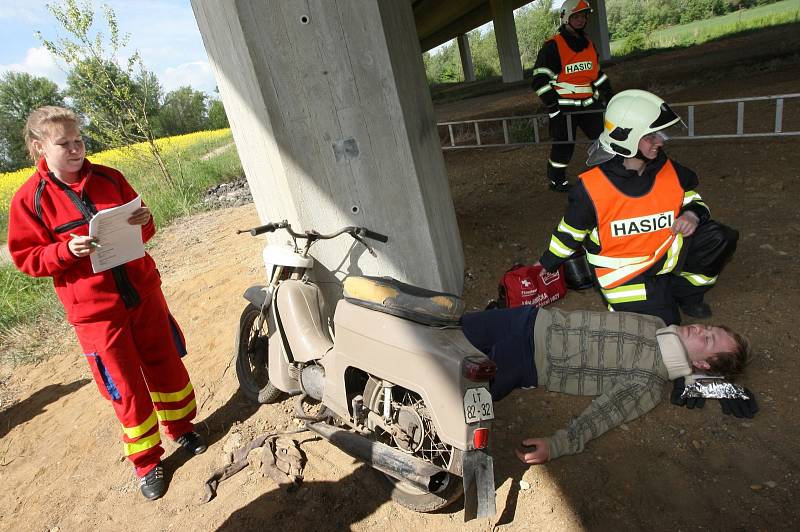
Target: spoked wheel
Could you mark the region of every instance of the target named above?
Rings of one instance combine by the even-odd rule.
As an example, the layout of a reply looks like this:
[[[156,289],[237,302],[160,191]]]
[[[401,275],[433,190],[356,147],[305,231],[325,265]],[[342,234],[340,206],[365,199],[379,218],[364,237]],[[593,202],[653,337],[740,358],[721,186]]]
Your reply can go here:
[[[268,365],[269,333],[266,317],[262,316],[261,309],[252,304],[248,304],[241,315],[236,345],[236,372],[242,393],[251,401],[263,404],[275,402],[280,398],[282,392],[269,381]]]
[[[444,443],[439,439],[427,408],[419,395],[397,386],[392,389],[392,421],[401,431],[395,435],[386,432],[382,427],[369,423],[369,427],[374,433],[378,441],[433,464],[447,471],[458,460],[462,460],[462,452]],[[463,493],[463,483],[459,476],[448,472],[442,481],[434,491],[426,491],[408,482],[380,473],[391,485],[391,496],[394,501],[416,512],[432,512],[443,508],[455,502]],[[384,411],[384,391],[379,381],[370,378],[365,388],[364,396],[369,409],[381,415]]]

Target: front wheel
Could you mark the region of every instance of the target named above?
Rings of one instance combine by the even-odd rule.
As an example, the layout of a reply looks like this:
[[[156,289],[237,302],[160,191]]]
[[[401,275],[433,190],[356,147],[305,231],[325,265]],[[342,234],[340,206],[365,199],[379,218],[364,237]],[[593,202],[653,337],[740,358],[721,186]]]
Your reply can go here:
[[[462,452],[441,441],[437,434],[426,405],[418,394],[395,386],[391,392],[392,409],[392,424],[400,430],[394,437],[378,426],[369,426],[378,441],[431,463],[443,469],[452,471],[453,465],[463,458]],[[461,478],[449,471],[434,491],[426,491],[408,482],[380,473],[391,486],[391,498],[399,504],[414,511],[426,513],[436,511],[448,506],[460,498],[463,493],[463,483]],[[384,390],[377,379],[370,378],[365,389],[364,396],[369,409],[378,414],[384,411]]]
[[[269,347],[269,333],[266,317],[262,313],[260,308],[252,304],[248,304],[241,314],[236,344],[236,372],[242,393],[252,402],[263,404],[276,402],[283,393],[269,381],[268,355]]]

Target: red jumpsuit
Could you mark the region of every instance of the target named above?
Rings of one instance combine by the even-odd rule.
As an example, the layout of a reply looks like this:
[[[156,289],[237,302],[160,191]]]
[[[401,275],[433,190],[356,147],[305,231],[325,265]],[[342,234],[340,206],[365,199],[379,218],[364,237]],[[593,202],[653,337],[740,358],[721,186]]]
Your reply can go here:
[[[158,464],[163,453],[158,426],[160,420],[166,434],[173,440],[192,430],[196,407],[194,390],[180,357],[186,352],[182,332],[170,314],[162,292],[159,272],[149,254],[120,266],[95,274],[89,257],[76,258],[68,249],[70,234],[88,235],[88,221],[99,210],[124,204],[138,196],[121,173],[111,168],[84,161],[79,182],[72,184],[64,184],[48,170],[46,161],[42,158],[35,173],[18,190],[11,202],[8,227],[8,247],[14,263],[22,272],[35,277],[52,277],[55,289],[75,330],[101,394],[110,401],[123,428],[124,453],[133,462],[138,476],[144,476]],[[145,242],[155,234],[152,218],[141,230]]]

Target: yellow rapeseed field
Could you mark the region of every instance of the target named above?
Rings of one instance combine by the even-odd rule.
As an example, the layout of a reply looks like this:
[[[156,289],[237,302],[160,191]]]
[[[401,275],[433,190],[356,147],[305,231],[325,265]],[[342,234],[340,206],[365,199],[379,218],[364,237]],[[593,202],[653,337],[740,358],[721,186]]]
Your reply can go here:
[[[158,139],[156,143],[166,156],[175,151],[182,151],[199,143],[208,144],[216,141],[230,134],[230,128],[211,131],[204,131]],[[0,214],[7,213],[11,199],[16,191],[25,180],[32,175],[35,168],[31,166],[14,172],[0,173]],[[112,149],[89,155],[88,157],[92,162],[112,167],[118,167],[124,165],[138,150],[144,157],[148,153],[145,142],[121,149]]]

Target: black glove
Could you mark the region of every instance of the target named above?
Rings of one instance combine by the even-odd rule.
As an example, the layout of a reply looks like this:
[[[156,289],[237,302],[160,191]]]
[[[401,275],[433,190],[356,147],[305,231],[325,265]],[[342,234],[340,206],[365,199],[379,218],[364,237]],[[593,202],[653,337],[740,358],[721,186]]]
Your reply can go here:
[[[749,399],[735,398],[737,399],[725,398],[719,399],[723,414],[728,415],[732,415],[738,418],[753,418],[759,409],[755,396],[748,388],[743,388]]]
[[[702,409],[705,405],[705,398],[701,397],[682,397],[685,387],[685,377],[679,377],[673,381],[673,389],[670,398],[671,403],[678,406],[684,406],[689,409]]]

